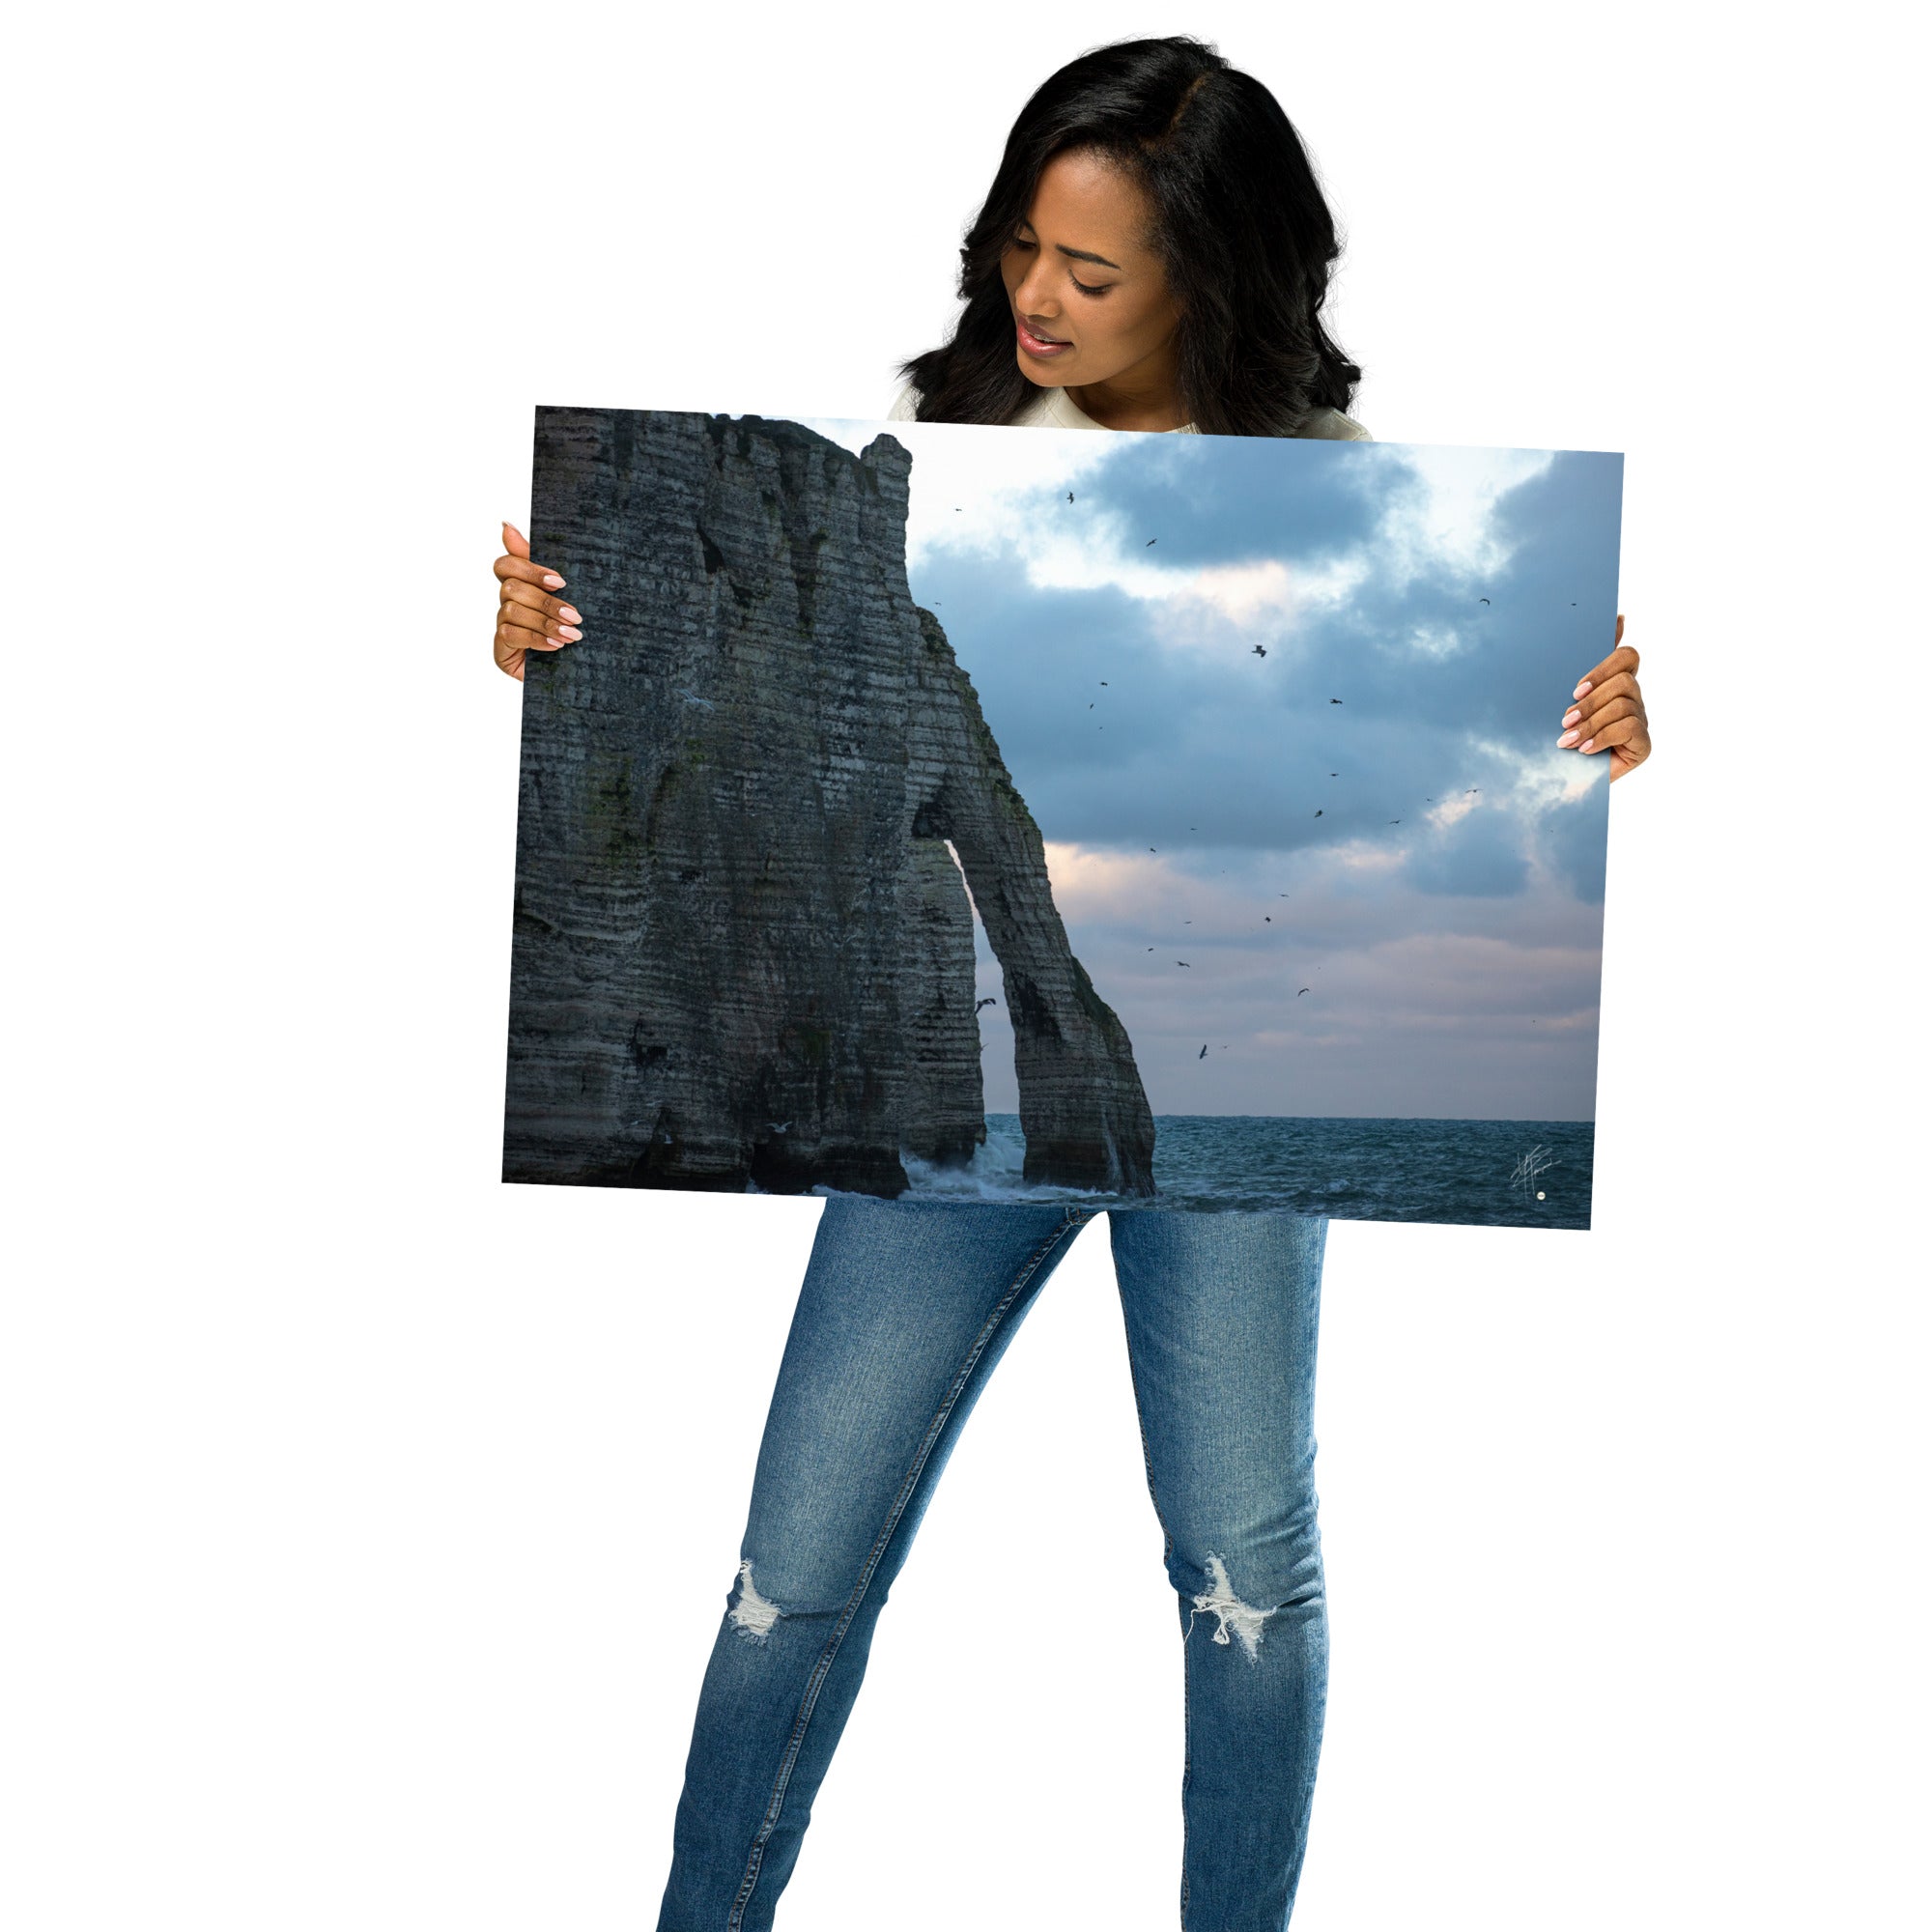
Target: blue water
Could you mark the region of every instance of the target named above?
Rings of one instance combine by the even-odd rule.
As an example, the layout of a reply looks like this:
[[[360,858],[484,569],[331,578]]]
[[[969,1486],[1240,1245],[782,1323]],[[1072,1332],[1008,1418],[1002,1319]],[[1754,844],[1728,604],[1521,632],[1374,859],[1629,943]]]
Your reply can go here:
[[[1070,1188],[1027,1186],[1021,1179],[1025,1144],[1016,1114],[987,1114],[987,1140],[969,1168],[943,1170],[906,1159],[914,1195],[995,1201],[1073,1201],[1203,1210],[1286,1210],[1343,1219],[1589,1229],[1594,1122],[1387,1119],[1157,1116],[1154,1168],[1157,1195],[1147,1201]]]

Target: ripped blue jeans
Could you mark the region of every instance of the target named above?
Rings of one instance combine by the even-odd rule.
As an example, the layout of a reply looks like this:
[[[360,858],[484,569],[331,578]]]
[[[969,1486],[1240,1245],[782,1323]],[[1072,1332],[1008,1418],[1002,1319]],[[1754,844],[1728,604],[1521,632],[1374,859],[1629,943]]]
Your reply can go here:
[[[766,1424],[741,1555],[701,1690],[658,1932],[748,1932],[771,1926],[821,1782],[860,1688],[874,1626],[960,1430],[1037,1293],[1095,1208],[1077,1205],[991,1204],[834,1195],[823,1209]],[[1186,1717],[1180,1921],[1186,1932],[1280,1932],[1288,1920],[1302,1861],[1325,1707],[1327,1630],[1313,1475],[1312,1413],[1324,1217],[1132,1209],[1108,1214],[1150,1485],[1179,1611]]]

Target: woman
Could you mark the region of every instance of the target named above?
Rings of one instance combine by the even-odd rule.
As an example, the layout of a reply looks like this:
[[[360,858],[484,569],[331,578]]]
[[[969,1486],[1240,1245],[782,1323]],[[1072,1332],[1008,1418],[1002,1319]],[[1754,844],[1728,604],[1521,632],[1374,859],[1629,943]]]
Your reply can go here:
[[[1269,93],[1199,42],[1167,38],[1090,52],[1049,78],[1021,111],[983,208],[961,247],[963,309],[948,343],[905,364],[895,418],[1246,435],[1365,438],[1346,411],[1361,373],[1327,337],[1319,317],[1339,243],[1297,136]],[[961,1427],[1026,1311],[1094,1208],[1074,1204],[1007,1206],[836,1195],[824,1208],[765,1428],[741,1559],[700,1695],[659,1932],[744,1932],[768,1925],[858,1687],[877,1616]],[[1302,1860],[1326,1693],[1326,1623],[1313,1476],[1312,1405],[1324,1218],[1282,1213],[1173,1213],[1140,1208],[1108,1214],[1148,1472],[1182,1629],[1186,1711],[1181,1923],[1192,1932],[1278,1932],[1288,1921]],[[563,583],[506,524],[496,659],[520,678],[526,650],[559,650],[583,634]],[[1610,754],[1614,779],[1649,754],[1634,652],[1619,647],[1589,670],[1563,715],[1558,744]]]

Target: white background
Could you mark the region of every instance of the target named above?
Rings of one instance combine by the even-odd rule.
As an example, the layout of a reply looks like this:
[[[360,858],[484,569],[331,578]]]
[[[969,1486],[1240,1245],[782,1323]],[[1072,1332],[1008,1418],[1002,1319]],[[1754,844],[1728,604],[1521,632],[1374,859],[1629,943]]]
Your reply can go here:
[[[1025,93],[1082,46],[1137,32],[1195,31],[1274,88],[1310,146],[1350,241],[1331,328],[1369,374],[1353,411],[1380,440],[1627,451],[1623,594],[1658,749],[1613,794],[1594,1230],[1587,1235],[1333,1224],[1317,1422],[1334,1641],[1328,1737],[1295,1932],[1924,1925],[1924,1342],[1919,776],[1925,430],[1911,66],[1875,9],[1359,5],[1317,9],[373,8],[43,10],[10,43],[8,418],[8,1271],[0,1347],[0,1913],[20,1928],[635,1928],[653,1924],[697,1680],[733,1572],[759,1428],[818,1207],[497,1184],[519,695],[489,664],[497,519],[525,517],[534,403],[878,415],[951,314],[954,249]],[[977,1412],[902,1578],[780,1920],[786,1929],[1172,1927],[1179,1866],[1179,1645],[1139,1456],[1103,1228],[1065,1261]]]

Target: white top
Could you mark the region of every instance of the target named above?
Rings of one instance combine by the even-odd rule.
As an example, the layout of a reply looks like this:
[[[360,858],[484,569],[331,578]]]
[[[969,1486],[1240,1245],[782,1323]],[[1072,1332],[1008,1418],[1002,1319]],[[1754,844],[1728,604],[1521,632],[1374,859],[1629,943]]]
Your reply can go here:
[[[1012,426],[1102,430],[1108,428],[1078,409],[1063,387],[1039,386],[1033,402],[1014,419]],[[1364,426],[1333,408],[1317,411],[1299,436],[1326,440],[1374,440]],[[903,386],[889,414],[887,420],[915,421],[919,394],[910,382]],[[1191,422],[1171,433],[1200,433]]]

